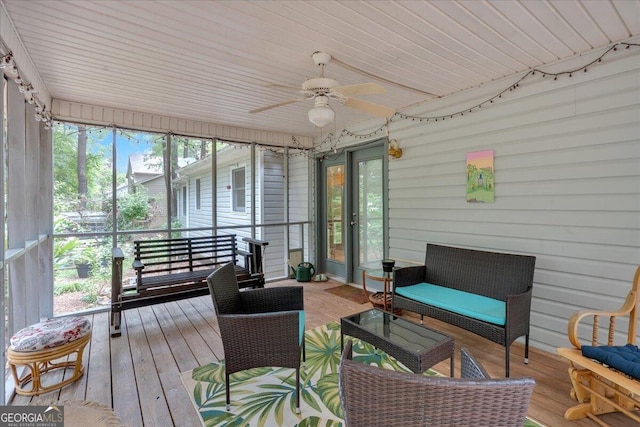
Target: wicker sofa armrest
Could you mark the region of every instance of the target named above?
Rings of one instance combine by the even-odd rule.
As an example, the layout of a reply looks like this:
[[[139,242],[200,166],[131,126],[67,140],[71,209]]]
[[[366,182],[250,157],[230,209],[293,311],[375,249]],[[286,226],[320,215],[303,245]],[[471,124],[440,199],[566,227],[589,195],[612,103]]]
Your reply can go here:
[[[240,293],[240,297],[243,307],[246,312],[256,313],[277,312],[291,310],[304,310],[304,303],[303,288],[300,286],[289,286],[285,287],[261,288],[257,289],[247,290]]]
[[[423,264],[422,266],[414,266],[398,268],[395,269],[393,274],[393,288],[405,286],[416,284],[425,281],[426,272],[426,268]]]
[[[527,335],[529,332],[530,317],[532,293],[532,286],[527,291],[519,294],[509,295],[506,300],[506,322],[505,326],[507,329],[507,342],[511,342],[522,335]]]

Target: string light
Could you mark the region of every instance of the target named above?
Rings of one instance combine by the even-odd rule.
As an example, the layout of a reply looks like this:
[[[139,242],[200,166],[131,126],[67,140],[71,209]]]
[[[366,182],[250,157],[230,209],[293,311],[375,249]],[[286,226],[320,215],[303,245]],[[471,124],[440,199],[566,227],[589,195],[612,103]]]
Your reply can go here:
[[[391,122],[398,120],[409,120],[416,122],[443,121],[447,118],[463,117],[465,112],[470,113],[484,105],[493,104],[496,99],[501,99],[504,93],[514,91],[520,87],[520,83],[527,78],[540,75],[542,78],[553,77],[553,81],[557,81],[559,77],[566,76],[571,78],[580,71],[586,73],[589,67],[602,62],[603,58],[611,52],[617,52],[619,48],[629,49],[633,47],[640,47],[639,43],[631,43],[621,42],[613,45],[603,52],[600,56],[589,63],[575,69],[553,73],[534,68],[528,71],[513,84],[494,95],[475,105],[456,112],[438,116],[416,116],[397,112],[387,120]],[[304,147],[295,136],[290,136],[295,152],[286,154],[290,157],[303,156],[312,157],[321,152],[331,152],[337,154],[337,147],[340,141],[346,137],[357,139],[369,139],[384,131],[388,127],[386,123],[376,129],[363,135],[344,129],[336,136],[335,131],[328,134],[319,144],[315,144],[311,147]],[[26,83],[20,75],[10,50],[7,54],[0,56],[0,69],[4,69],[5,73],[16,75],[10,78],[18,85],[19,91],[24,94],[27,102],[36,105],[35,120],[44,122],[45,129],[51,129],[54,119],[50,112],[46,109],[46,105],[40,103],[34,95],[37,94],[31,83]],[[279,156],[284,154],[270,147],[262,148]],[[218,140],[222,142],[233,143],[229,141]],[[326,146],[327,151],[320,151]]]
[[[601,63],[604,57],[611,52],[616,52],[623,45],[626,51],[633,46],[639,48],[640,44],[621,42],[612,46],[606,50],[597,58],[587,64],[575,69],[554,73],[548,72],[534,68],[530,70],[521,77],[513,84],[487,99],[469,108],[466,108],[457,112],[439,116],[415,116],[397,112],[387,120],[391,122],[398,120],[407,120],[423,122],[435,121],[433,122],[443,121],[447,118],[452,119],[459,116],[463,117],[465,112],[470,113],[474,110],[482,108],[483,105],[493,104],[496,99],[501,99],[503,94],[514,91],[520,87],[520,83],[527,78],[539,75],[543,78],[551,75],[556,82],[559,77],[566,75],[571,78],[579,71],[586,73],[588,68],[597,63]],[[385,129],[386,124],[369,133],[363,134],[358,134],[345,129],[334,139],[332,139],[335,135],[331,134],[316,147],[312,148],[303,147],[293,136],[292,139],[295,147],[301,150],[310,150],[311,153],[315,153],[317,148],[329,142],[331,146],[330,151],[335,152],[335,148],[342,138],[346,136],[357,139],[367,139],[376,135]]]
[[[601,63],[604,57],[611,52],[617,52],[618,48],[624,46],[625,51],[633,46],[638,48],[640,44],[621,42],[613,45],[603,52],[599,57],[588,63],[578,68],[555,73],[549,72],[534,68],[530,70],[521,77],[513,84],[508,87],[497,94],[473,106],[445,116],[434,116],[426,117],[409,115],[397,112],[392,119],[395,117],[407,120],[410,119],[413,121],[428,121],[432,120],[435,121],[442,120],[446,117],[451,119],[457,116],[464,116],[465,112],[471,113],[473,110],[478,109],[487,104],[493,104],[494,100],[502,98],[502,95],[507,92],[512,92],[519,88],[522,81],[529,77],[539,75],[543,78],[548,76],[553,77],[553,81],[557,81],[562,76],[567,76],[571,78],[577,73],[581,71],[586,74],[588,68],[597,63]]]
[[[20,74],[13,57],[12,51],[9,51],[8,53],[0,57],[0,69],[4,69],[5,73],[11,79],[18,85],[18,89],[20,93],[24,94],[26,101],[30,104],[35,104],[35,120],[44,122],[44,128],[48,130],[53,126],[53,118],[50,112],[46,109],[46,105],[40,102],[35,96],[38,92],[34,90],[32,83],[26,83],[24,79]]]

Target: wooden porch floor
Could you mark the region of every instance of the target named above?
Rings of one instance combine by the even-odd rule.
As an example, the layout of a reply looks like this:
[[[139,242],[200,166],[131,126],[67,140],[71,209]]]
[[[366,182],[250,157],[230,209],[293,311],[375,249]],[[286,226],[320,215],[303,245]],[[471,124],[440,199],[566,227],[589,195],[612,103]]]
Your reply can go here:
[[[109,313],[99,313],[88,316],[93,322],[93,337],[84,354],[85,375],[78,381],[59,391],[32,398],[14,396],[9,405],[44,404],[59,400],[83,400],[94,401],[112,407],[125,424],[133,427],[144,426],[162,427],[179,426],[192,427],[200,425],[199,418],[179,378],[180,373],[224,357],[212,304],[209,296],[124,311],[122,336],[112,339],[109,335]],[[594,422],[587,420],[568,422],[562,417],[566,408],[574,404],[569,395],[570,385],[567,372],[568,363],[556,355],[535,349],[530,350],[529,366],[523,363],[523,346],[515,342],[511,354],[511,377],[532,376],[537,382],[528,415],[548,426],[596,426]],[[311,329],[350,314],[368,309],[370,304],[358,304],[323,291],[340,284],[331,281],[304,283],[305,293],[306,328]],[[425,324],[454,336],[456,344],[456,372],[459,368],[459,347],[468,347],[480,360],[491,375],[497,377],[504,374],[503,348],[466,331],[432,319],[425,319]],[[631,426],[636,424],[618,415],[606,415],[605,420],[615,426]],[[434,367],[438,372],[448,373],[448,362],[442,362]],[[277,286],[299,283],[292,280],[268,285]],[[407,316],[418,322],[418,316]]]

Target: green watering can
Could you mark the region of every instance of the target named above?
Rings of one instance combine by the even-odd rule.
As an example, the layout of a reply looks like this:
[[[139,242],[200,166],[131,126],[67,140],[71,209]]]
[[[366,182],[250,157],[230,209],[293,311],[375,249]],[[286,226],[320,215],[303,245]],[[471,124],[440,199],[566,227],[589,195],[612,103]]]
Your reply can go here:
[[[304,262],[299,264],[296,270],[296,280],[299,282],[310,282],[312,277],[315,273],[315,269],[312,263]]]

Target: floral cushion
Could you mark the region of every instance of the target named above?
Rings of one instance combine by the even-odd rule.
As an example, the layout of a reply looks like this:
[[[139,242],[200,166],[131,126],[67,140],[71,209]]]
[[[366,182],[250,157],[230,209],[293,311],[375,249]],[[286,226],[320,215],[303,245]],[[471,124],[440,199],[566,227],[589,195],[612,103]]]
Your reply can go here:
[[[29,352],[30,351],[38,351],[51,348],[54,348],[81,338],[91,332],[91,324],[87,318],[83,317],[70,317],[64,318],[51,319],[32,325],[21,330],[11,337],[10,342],[10,348],[15,351]]]

